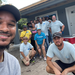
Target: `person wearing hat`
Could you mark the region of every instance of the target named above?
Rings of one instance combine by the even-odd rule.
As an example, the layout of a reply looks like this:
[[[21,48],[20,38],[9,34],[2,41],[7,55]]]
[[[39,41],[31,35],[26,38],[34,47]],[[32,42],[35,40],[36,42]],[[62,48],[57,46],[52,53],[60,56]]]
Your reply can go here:
[[[29,66],[30,65],[30,61],[34,56],[36,53],[36,51],[35,51],[33,46],[28,42],[28,38],[27,37],[23,37],[23,42],[20,46],[20,57],[23,62],[26,66]],[[31,50],[30,51],[30,49],[31,49]]]
[[[27,24],[27,30],[30,30],[31,32],[32,26],[32,25],[29,21]]]
[[[7,5],[9,4],[0,6],[0,75],[21,75],[20,65],[18,61],[14,56],[10,54],[6,51],[4,50],[6,49],[10,48],[9,47],[10,42],[15,38],[16,30],[16,24],[18,20],[19,22],[20,18],[20,13],[18,9],[12,5]]]
[[[23,25],[23,30],[20,35],[21,42],[23,43],[23,37],[27,37],[28,38],[28,42],[31,43],[31,39],[30,41],[31,37],[32,34],[30,30],[27,30],[27,26],[25,25]]]
[[[41,28],[39,28],[41,27],[37,28],[37,32],[34,37],[35,42],[38,52],[40,56],[40,60],[42,58],[42,54],[43,51],[44,60],[46,60],[46,56],[45,45],[45,39],[46,37],[44,33],[42,31],[41,33]],[[41,53],[41,48],[42,50],[42,51]]]
[[[43,17],[43,21],[41,17],[39,20],[40,22],[39,26],[40,24],[41,30],[45,35],[46,37],[45,41],[46,45],[46,53],[47,51],[49,46],[48,35],[49,22],[45,20],[45,17]]]
[[[53,39],[54,43],[50,45],[48,50],[47,53],[47,65],[46,70],[49,74],[50,73],[57,75],[66,75],[70,72],[71,72],[75,75],[75,49],[73,45],[71,43],[64,41],[63,40],[62,34],[58,32],[57,32],[53,34]],[[59,57],[57,58],[59,59],[54,62],[51,61],[54,56]]]

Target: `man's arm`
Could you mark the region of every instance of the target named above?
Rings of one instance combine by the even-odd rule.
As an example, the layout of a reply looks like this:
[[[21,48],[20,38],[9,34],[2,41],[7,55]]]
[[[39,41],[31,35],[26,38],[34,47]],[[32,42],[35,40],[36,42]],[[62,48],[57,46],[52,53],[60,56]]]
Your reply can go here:
[[[39,47],[36,40],[35,39],[35,43],[37,47],[38,50],[39,48]]]
[[[64,31],[65,26],[63,24],[61,31]]]
[[[20,52],[22,56],[26,59],[26,57],[23,52]]]
[[[63,71],[61,75],[67,75],[67,73],[71,72],[75,72],[75,64],[74,66],[67,68]]]
[[[50,33],[52,33],[51,30],[51,28],[49,28]]]
[[[53,58],[47,57],[47,62],[46,60],[48,67],[49,67],[53,69],[53,71],[56,69],[51,61],[52,59]]]
[[[34,50],[34,47],[31,49]]]
[[[45,43],[45,39],[43,39],[43,41],[42,45],[46,44]]]
[[[28,61],[28,57],[25,56],[23,52],[20,52],[23,57]]]
[[[38,46],[36,39],[35,42],[36,46]]]
[[[47,63],[48,67],[54,71],[55,75],[61,75],[61,73],[53,64],[51,60],[53,59],[49,57],[47,57]]]

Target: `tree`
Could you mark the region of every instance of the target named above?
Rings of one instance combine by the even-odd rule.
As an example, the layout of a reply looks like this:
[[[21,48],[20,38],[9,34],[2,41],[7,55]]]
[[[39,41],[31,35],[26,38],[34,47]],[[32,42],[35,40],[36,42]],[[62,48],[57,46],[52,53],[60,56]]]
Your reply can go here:
[[[2,0],[0,0],[0,7],[2,3]]]
[[[18,27],[19,29],[23,29],[23,25],[27,25],[27,19],[25,18],[21,18],[18,22]]]

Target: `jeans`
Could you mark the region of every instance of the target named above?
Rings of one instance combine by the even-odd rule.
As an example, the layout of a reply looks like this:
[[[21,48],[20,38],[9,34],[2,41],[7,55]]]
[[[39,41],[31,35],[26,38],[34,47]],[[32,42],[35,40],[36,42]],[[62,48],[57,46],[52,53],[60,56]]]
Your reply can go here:
[[[47,35],[45,40],[46,46],[46,53],[49,46],[48,36]]]
[[[49,37],[48,36],[49,42],[53,43],[53,39],[52,35],[48,29],[48,33]]]

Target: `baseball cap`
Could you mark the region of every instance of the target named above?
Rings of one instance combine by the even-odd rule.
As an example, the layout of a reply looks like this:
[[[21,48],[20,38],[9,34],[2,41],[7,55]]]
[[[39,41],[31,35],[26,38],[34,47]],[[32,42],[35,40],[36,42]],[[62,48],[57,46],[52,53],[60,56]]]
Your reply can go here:
[[[57,32],[53,34],[53,38],[56,37],[62,37],[62,34],[58,32]]]
[[[37,28],[37,30],[41,29],[42,28]]]
[[[12,13],[15,18],[17,22],[18,21],[20,20],[20,13],[18,9],[14,6],[12,5],[7,4],[5,5],[1,5],[0,7],[0,11],[7,11],[11,13],[11,15]]]
[[[23,40],[28,39],[27,37],[23,37]]]
[[[27,26],[25,25],[23,25],[23,28],[27,28]]]

